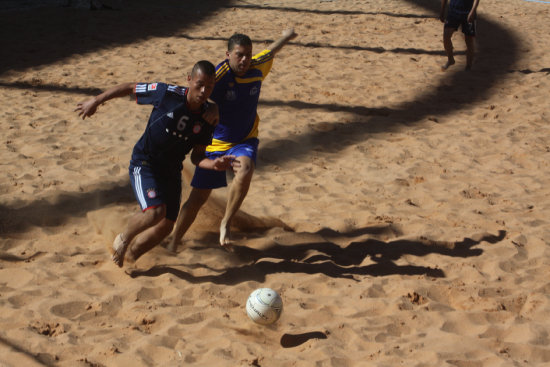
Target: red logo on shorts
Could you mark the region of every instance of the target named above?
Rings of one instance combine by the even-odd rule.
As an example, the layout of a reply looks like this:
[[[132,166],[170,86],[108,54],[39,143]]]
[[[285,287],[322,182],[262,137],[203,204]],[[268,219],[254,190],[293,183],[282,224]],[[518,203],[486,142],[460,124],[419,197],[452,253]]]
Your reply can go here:
[[[196,134],[198,134],[201,130],[201,125],[199,124],[195,124],[193,128],[193,132]]]
[[[155,189],[148,189],[147,192],[148,197],[152,199],[156,197],[157,195]]]

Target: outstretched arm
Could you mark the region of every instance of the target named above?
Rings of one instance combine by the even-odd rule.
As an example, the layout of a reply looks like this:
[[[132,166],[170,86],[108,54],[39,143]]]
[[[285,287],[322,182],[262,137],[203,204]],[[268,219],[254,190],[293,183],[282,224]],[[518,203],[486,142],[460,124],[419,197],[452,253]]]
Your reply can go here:
[[[477,8],[479,4],[479,0],[474,0],[474,2],[471,10],[468,16],[467,21],[471,23],[472,22],[473,22],[476,16],[476,14]]]
[[[124,83],[109,89],[102,93],[97,96],[77,104],[75,111],[78,111],[78,115],[84,119],[93,115],[96,111],[98,106],[107,101],[114,98],[127,96],[133,94],[135,85],[137,83]]]
[[[294,39],[298,35],[294,32],[294,28],[289,28],[291,29],[287,29],[282,32],[282,37],[275,41],[267,47],[272,53],[274,55],[285,45],[292,39]]]

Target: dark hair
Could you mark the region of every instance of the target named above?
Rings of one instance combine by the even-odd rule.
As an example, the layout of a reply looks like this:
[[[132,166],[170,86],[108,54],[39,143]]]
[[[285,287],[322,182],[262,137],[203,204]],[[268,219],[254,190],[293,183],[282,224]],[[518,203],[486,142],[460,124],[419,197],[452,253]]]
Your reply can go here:
[[[208,76],[215,76],[215,69],[214,65],[210,62],[206,60],[201,60],[196,63],[193,67],[191,72],[191,76],[195,76],[196,74],[199,70],[204,74]]]
[[[252,46],[252,42],[250,38],[246,35],[238,33],[235,33],[229,38],[228,43],[228,51],[232,51],[235,46],[235,45],[246,46]]]

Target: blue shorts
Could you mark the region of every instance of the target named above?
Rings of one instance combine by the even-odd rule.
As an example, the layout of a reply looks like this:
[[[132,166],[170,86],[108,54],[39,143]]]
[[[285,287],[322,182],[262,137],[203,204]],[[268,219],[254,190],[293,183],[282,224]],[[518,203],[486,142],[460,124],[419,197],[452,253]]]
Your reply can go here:
[[[445,28],[452,28],[458,31],[460,25],[462,32],[465,36],[469,36],[474,37],[476,34],[476,23],[475,19],[470,24],[467,20],[468,14],[464,15],[456,14],[452,12],[448,12],[444,27]]]
[[[181,175],[165,175],[157,173],[148,165],[134,164],[132,161],[129,168],[130,180],[136,198],[142,210],[142,211],[159,206],[166,205],[166,218],[175,222],[179,212],[181,196]]]
[[[203,169],[196,166],[193,178],[191,182],[192,187],[200,189],[214,189],[227,186],[226,171],[218,171]],[[212,152],[206,152],[206,157],[212,159],[227,155],[234,155],[237,157],[245,156],[250,158],[255,163],[256,163],[259,140],[256,138],[252,138],[238,144],[226,151]]]

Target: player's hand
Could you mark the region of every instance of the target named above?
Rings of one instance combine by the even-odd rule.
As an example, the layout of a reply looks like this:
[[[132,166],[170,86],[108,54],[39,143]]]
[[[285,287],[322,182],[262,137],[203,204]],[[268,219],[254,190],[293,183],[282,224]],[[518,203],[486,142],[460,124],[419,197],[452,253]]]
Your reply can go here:
[[[203,114],[202,116],[205,121],[210,125],[215,126],[218,124],[219,120],[219,109],[216,103],[208,103],[208,106],[206,110]]]
[[[240,168],[241,166],[241,161],[238,160],[236,156],[232,156],[233,158],[231,164],[232,167],[235,168]]]
[[[226,156],[219,157],[214,160],[214,170],[219,171],[223,171],[228,169],[234,166],[235,162],[239,162],[234,159],[237,158],[233,155],[224,155]],[[240,163],[236,163],[239,165],[240,167]]]
[[[81,116],[84,121],[85,117],[89,117],[93,115],[96,111],[97,109],[97,105],[96,100],[97,99],[94,98],[78,103],[76,109],[73,111],[78,111],[78,115]]]

